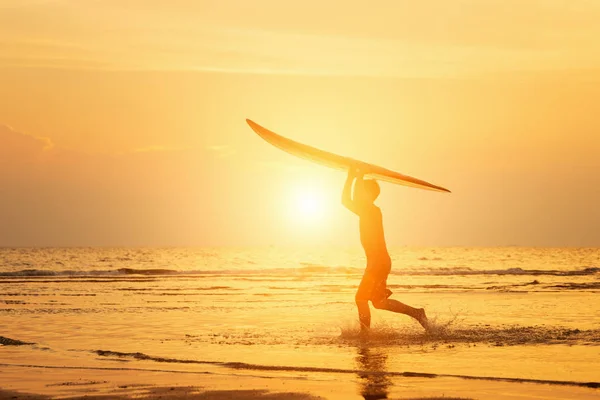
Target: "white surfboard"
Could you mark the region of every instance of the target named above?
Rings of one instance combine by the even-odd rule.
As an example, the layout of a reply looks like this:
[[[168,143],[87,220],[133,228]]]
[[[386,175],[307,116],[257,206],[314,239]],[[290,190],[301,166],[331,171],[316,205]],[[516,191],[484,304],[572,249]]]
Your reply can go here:
[[[291,140],[275,133],[246,118],[246,121],[253,130],[266,141],[272,145],[288,153],[303,159],[309,160],[321,165],[337,169],[347,170],[353,165],[365,173],[365,176],[375,179],[397,184],[423,189],[444,192],[451,192],[447,189],[422,180],[405,175],[399,173],[379,166],[339,155]]]

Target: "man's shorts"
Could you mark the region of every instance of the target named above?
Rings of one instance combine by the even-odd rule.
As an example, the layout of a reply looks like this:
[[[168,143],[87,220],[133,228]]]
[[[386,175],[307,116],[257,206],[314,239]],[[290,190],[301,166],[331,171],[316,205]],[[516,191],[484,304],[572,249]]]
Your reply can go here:
[[[363,276],[356,294],[356,300],[370,300],[373,302],[384,300],[390,297],[392,293],[387,287],[387,279],[389,271],[378,272],[366,270]]]

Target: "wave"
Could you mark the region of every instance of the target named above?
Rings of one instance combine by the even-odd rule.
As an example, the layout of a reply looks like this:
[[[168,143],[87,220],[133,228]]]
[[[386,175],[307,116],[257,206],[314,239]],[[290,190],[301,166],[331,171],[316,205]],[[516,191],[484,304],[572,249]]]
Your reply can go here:
[[[72,277],[88,277],[141,276],[149,277],[156,276],[189,276],[222,275],[236,276],[237,275],[262,277],[283,275],[287,276],[320,275],[349,275],[353,274],[361,275],[365,268],[349,267],[304,266],[297,268],[234,269],[230,270],[200,270],[150,269],[121,268],[117,269],[84,271],[78,270],[62,270],[54,271],[50,270],[32,269],[4,272],[0,272],[0,278]],[[420,269],[406,269],[399,267],[392,270],[391,275],[416,276],[469,276],[484,275],[547,276],[585,276],[600,275],[600,267],[589,267],[581,269],[567,270],[548,270],[513,268],[489,270],[459,267]]]
[[[521,378],[499,377],[435,373],[407,372],[364,371],[358,370],[315,367],[270,366],[235,362],[228,363],[226,362],[221,363],[208,361],[204,362],[200,361],[195,362],[199,364],[211,364],[222,365],[234,369],[260,370],[265,371],[285,371],[328,373],[351,374],[357,374],[362,377],[367,376],[413,377],[432,378],[454,378],[470,380],[477,380],[503,382],[540,384],[583,387],[595,389],[600,388],[600,382],[586,382]],[[56,366],[52,365],[20,364],[0,363],[0,366],[65,370],[85,370],[118,371],[163,372],[169,373],[186,374],[211,375],[211,372],[203,371],[188,371],[151,368],[117,367]]]
[[[14,346],[31,345],[35,343],[33,343],[20,341],[21,340],[11,339],[6,337],[0,336],[0,345],[7,346]]]
[[[379,322],[373,325],[367,337],[362,334],[358,322],[350,323],[338,327],[340,331],[339,335],[323,334],[315,333],[308,336],[299,334],[287,335],[259,335],[252,329],[240,329],[228,332],[226,336],[207,333],[182,337],[185,344],[203,346],[207,344],[222,346],[256,345],[263,346],[273,346],[284,345],[302,348],[308,345],[339,348],[352,347],[366,343],[374,346],[397,347],[413,346],[454,347],[487,346],[487,347],[576,345],[598,347],[600,343],[600,329],[584,329],[556,326],[532,326],[510,325],[492,326],[463,324],[461,315],[457,314],[447,320],[434,317],[429,318],[429,330],[426,334],[420,327],[391,325]]]
[[[543,275],[550,276],[588,276],[598,274],[600,273],[600,267],[589,267],[581,269],[571,270],[546,270],[532,269],[512,268],[492,270],[480,270],[461,267],[455,268],[441,268],[422,270],[406,271],[408,272],[400,271],[396,272],[396,274],[405,275],[418,275],[437,276],[450,275],[454,276],[475,275],[524,275],[539,276]]]
[[[125,358],[162,363],[189,364],[212,365],[236,370],[259,371],[314,373],[358,374],[362,377],[370,375],[377,376],[431,378],[456,378],[473,380],[498,381],[521,383],[531,383],[555,385],[575,386],[593,388],[600,388],[600,382],[585,382],[521,378],[478,376],[474,375],[413,372],[379,371],[360,370],[340,368],[300,366],[276,365],[253,364],[244,362],[224,361],[211,361],[187,359],[182,359],[153,356],[138,352],[134,353],[129,353],[107,350],[94,350],[93,353],[105,357],[112,357]]]
[[[107,276],[119,274],[117,270],[95,270],[87,271],[65,270],[58,271],[34,269],[24,269],[24,270],[4,272],[0,272],[0,277],[10,278],[13,277],[59,277],[63,276],[68,277],[75,277],[100,276],[107,275]]]
[[[129,275],[133,274],[140,275],[171,275],[180,273],[184,271],[173,270],[169,269],[143,269],[125,268],[121,268],[116,270],[121,274],[125,274]]]
[[[178,291],[186,292],[192,289],[187,288],[119,288],[114,290],[120,291],[137,292],[156,292],[154,291],[167,292],[163,294],[173,294],[171,292],[180,292]],[[235,288],[228,286],[210,286],[208,287],[194,287],[193,290],[200,291],[225,290],[240,290],[239,288]],[[190,293],[183,293],[184,296]]]
[[[488,345],[493,347],[537,345],[587,345],[596,346],[600,345],[600,329],[594,329],[586,330],[574,328],[535,326],[507,326],[493,327],[482,325],[463,327],[454,325],[459,316],[455,316],[452,320],[445,322],[430,319],[430,330],[428,334],[421,333],[417,334],[413,331],[384,325],[375,326],[368,339],[372,344],[399,345],[420,345],[424,344],[439,345],[464,345],[479,344]],[[314,338],[313,341],[322,344],[338,345],[340,342],[351,343],[364,340],[358,326],[341,327],[341,335],[337,338]]]
[[[518,291],[522,292],[525,288],[525,291],[565,291],[572,290],[576,291],[595,290],[600,290],[600,282],[585,282],[581,283],[575,282],[568,282],[548,284],[542,284],[537,280],[520,284],[504,285],[495,285],[486,287],[485,290],[491,290],[507,292]]]

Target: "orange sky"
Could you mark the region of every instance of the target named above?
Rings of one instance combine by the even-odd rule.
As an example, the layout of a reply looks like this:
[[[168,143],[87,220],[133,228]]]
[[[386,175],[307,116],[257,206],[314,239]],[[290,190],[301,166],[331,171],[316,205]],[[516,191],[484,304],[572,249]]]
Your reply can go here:
[[[452,189],[450,196],[383,183],[380,201],[389,245],[509,245],[600,246],[600,121],[597,116],[600,97],[600,3],[591,1],[380,1],[376,7],[367,2],[301,1],[132,1],[0,0],[0,245],[204,245],[293,244],[358,245],[357,222],[338,202],[344,175],[295,159],[264,144],[245,124],[246,117],[288,137],[328,150],[373,162]],[[317,194],[321,214],[312,220],[295,219],[298,192]]]

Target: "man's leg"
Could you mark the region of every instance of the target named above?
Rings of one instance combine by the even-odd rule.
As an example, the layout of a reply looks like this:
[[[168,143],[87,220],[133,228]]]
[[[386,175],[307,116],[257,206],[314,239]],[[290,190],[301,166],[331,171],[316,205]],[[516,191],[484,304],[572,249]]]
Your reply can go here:
[[[390,311],[397,313],[401,313],[410,316],[418,321],[422,325],[424,329],[428,330],[428,323],[424,308],[415,308],[400,302],[396,300],[384,298],[373,302],[373,306],[378,309],[382,309]]]
[[[361,331],[364,332],[368,331],[370,327],[371,317],[370,309],[368,302],[374,289],[375,285],[375,281],[372,276],[371,276],[365,272],[362,278],[355,296],[355,300],[358,310],[359,315],[359,319],[361,326]]]
[[[371,318],[369,305],[368,300],[364,300],[356,299],[356,304],[358,308],[359,318],[360,323],[361,327],[361,332],[365,332],[369,330],[370,326]]]

